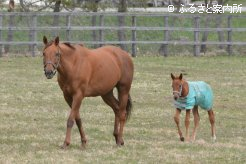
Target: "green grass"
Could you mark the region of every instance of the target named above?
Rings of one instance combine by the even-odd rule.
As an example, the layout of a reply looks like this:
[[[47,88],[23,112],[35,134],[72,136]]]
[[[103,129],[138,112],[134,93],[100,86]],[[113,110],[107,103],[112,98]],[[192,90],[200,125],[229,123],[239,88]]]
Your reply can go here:
[[[131,118],[127,124],[124,133],[125,146],[119,148],[115,146],[114,138],[112,134],[113,130],[114,115],[112,110],[99,98],[86,98],[81,108],[81,115],[88,142],[87,149],[83,151],[79,150],[80,141],[79,134],[76,127],[73,127],[71,147],[65,151],[58,148],[63,142],[65,135],[66,120],[69,111],[55,78],[48,81],[43,74],[42,57],[32,58],[27,57],[9,58],[0,58],[0,136],[0,163],[197,163],[245,163],[246,141],[245,106],[246,98],[245,67],[246,57],[239,57],[218,56],[216,57],[170,57],[166,58],[158,57],[134,57],[135,69],[134,79],[131,92],[134,107]],[[212,86],[215,97],[214,107],[216,118],[217,141],[212,143],[209,123],[207,113],[200,110],[201,119],[196,141],[192,143],[183,143],[179,141],[176,126],[173,120],[174,109],[172,103],[171,81],[170,76],[171,71],[176,74],[183,72],[187,80],[204,80]],[[184,129],[183,121],[185,113],[181,113],[183,131]]]

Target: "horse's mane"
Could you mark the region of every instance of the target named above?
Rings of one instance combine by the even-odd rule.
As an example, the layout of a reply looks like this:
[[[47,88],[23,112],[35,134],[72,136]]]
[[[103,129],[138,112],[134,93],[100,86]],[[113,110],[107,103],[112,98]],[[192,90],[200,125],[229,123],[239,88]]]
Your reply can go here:
[[[75,48],[70,42],[65,42],[62,44],[64,44],[68,47],[72,49],[76,49]]]
[[[79,43],[81,44],[77,44],[80,45],[82,47],[84,47],[84,44],[83,43]]]
[[[63,44],[70,48],[74,50],[76,48],[69,42],[63,42]],[[54,40],[52,40],[48,43],[47,43],[44,49],[45,49],[53,44]],[[80,45],[81,47],[85,47],[84,46],[83,44],[77,44]]]

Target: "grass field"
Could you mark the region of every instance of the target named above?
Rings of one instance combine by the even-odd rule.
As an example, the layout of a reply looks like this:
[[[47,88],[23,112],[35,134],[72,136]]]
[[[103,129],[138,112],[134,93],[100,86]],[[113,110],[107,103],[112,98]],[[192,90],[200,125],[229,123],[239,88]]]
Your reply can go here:
[[[79,150],[80,141],[79,134],[76,127],[73,127],[71,147],[65,151],[58,148],[64,141],[68,107],[63,99],[62,94],[55,79],[47,80],[43,74],[42,57],[32,58],[26,57],[6,58],[0,58],[0,163],[125,163],[188,163],[192,164],[207,163],[246,163],[246,126],[245,119],[246,85],[245,81],[246,77],[246,57],[239,57],[218,56],[216,57],[202,57],[198,58],[190,57],[138,57],[134,59],[135,67],[135,73],[131,93],[134,107],[131,118],[127,124],[124,132],[125,146],[117,148],[112,134],[113,130],[114,115],[111,109],[102,102],[101,98],[86,98],[81,109],[81,115],[88,140],[87,150]],[[196,141],[192,143],[186,143],[180,142],[173,119],[174,109],[172,103],[171,81],[170,72],[177,73],[184,72],[186,80],[204,80],[213,87],[215,98],[214,108],[216,116],[217,142],[212,142],[207,112],[200,110],[201,119]],[[183,125],[184,113],[182,113],[182,129],[185,130]],[[191,121],[191,129],[194,126]]]

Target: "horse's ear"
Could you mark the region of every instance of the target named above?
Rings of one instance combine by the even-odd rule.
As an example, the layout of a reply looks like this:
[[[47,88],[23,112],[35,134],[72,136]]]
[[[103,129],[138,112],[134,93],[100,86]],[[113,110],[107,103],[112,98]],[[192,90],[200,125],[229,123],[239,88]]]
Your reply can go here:
[[[46,46],[48,42],[48,41],[46,37],[47,36],[43,36],[43,42]]]
[[[183,76],[182,72],[179,77],[180,80],[182,80]]]
[[[57,46],[59,43],[59,37],[58,35],[55,39],[55,45]]]
[[[173,81],[175,78],[175,77],[171,72],[171,77]]]

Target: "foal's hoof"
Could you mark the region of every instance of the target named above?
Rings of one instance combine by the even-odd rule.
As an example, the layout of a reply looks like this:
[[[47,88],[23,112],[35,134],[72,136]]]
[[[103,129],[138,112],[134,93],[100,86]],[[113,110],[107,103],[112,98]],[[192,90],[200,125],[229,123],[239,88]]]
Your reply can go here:
[[[216,136],[213,136],[212,139],[213,142],[216,142]]]
[[[68,149],[69,145],[68,143],[65,143],[59,147],[64,150]]]
[[[184,141],[184,137],[180,137],[180,139],[183,143]]]
[[[86,149],[86,145],[81,144],[80,149],[81,150],[85,150]]]

